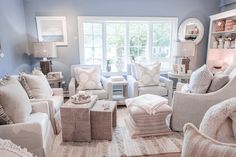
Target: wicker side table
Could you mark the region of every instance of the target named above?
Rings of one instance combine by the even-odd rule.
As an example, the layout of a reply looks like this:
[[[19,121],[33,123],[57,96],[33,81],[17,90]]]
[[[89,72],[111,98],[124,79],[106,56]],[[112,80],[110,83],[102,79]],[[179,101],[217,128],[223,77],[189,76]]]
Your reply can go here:
[[[93,106],[95,103],[97,99],[97,96],[93,95],[91,99],[92,99],[91,102],[83,104],[73,104],[70,99],[64,104],[62,105],[60,109],[61,115],[62,131],[62,135],[63,141],[75,141],[73,142],[91,141],[91,129],[90,114],[90,110]]]
[[[112,137],[113,127],[116,127],[116,123],[117,117],[116,119],[117,113],[117,102],[115,101],[109,101],[99,100],[101,101],[97,101],[93,108],[91,110],[91,125],[92,139],[99,140],[112,140]],[[105,110],[105,106],[110,106],[106,109]]]

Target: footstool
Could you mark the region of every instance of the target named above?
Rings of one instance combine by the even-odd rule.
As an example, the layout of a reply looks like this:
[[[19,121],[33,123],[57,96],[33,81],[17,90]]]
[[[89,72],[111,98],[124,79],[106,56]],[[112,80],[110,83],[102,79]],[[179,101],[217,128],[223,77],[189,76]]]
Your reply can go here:
[[[129,107],[128,105],[128,111],[129,113],[125,120],[126,125],[130,135],[131,135],[132,138],[149,136],[166,135],[171,134],[172,132],[169,127],[166,118],[167,120],[167,116],[172,113],[172,109],[167,103],[159,106],[157,112],[156,110],[156,114],[152,115],[148,114],[145,110],[137,106],[133,105]],[[157,98],[161,96],[158,96],[154,98]],[[153,99],[153,94],[152,97]]]

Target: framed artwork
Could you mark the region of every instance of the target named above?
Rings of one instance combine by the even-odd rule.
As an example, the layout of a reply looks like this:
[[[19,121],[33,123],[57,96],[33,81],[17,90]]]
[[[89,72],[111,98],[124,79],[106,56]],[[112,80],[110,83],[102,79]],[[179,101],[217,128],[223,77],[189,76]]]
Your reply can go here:
[[[185,65],[183,64],[179,64],[178,67],[178,74],[185,74]]]
[[[67,32],[66,21],[66,17],[64,16],[37,16],[36,19],[37,28],[38,36],[38,41],[41,42],[55,42],[57,46],[66,46],[68,45],[67,40]]]
[[[178,72],[178,64],[173,64],[172,67],[173,72],[177,74]]]

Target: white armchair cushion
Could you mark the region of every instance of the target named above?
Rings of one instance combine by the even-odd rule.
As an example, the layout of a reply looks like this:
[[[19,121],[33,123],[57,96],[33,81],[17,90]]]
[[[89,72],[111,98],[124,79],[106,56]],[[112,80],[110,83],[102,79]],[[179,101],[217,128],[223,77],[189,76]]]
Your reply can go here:
[[[144,87],[139,87],[138,89],[139,95],[149,94],[150,93],[155,95],[166,96],[167,96],[168,92],[167,88],[160,86],[148,86]]]
[[[157,85],[159,84],[160,72],[161,63],[156,63],[147,65],[138,63],[135,63],[135,71],[137,80],[139,84],[139,86],[146,86]]]
[[[53,94],[53,92],[46,78],[43,74],[43,73],[38,72],[34,74],[23,74],[23,77],[25,77],[27,83],[32,92],[32,96],[37,99],[40,98],[50,98]]]
[[[232,125],[233,133],[236,140],[236,111],[234,112],[230,115],[230,117],[232,120]]]
[[[7,80],[5,80],[4,84],[0,85],[0,103],[2,106],[5,112],[10,118],[14,123],[18,123],[25,122],[30,114],[32,110],[31,104],[27,94],[24,89],[16,78],[11,77]]]
[[[103,89],[99,89],[101,90],[84,90],[87,92],[93,95],[97,95],[98,97],[98,99],[108,99],[108,92],[105,90]],[[76,93],[80,92],[79,91],[78,88]]]
[[[210,85],[213,78],[213,75],[207,67],[208,66],[204,65],[192,73],[190,80],[189,87],[189,89],[191,93],[206,93]]]
[[[85,69],[78,67],[75,69],[75,77],[77,81],[78,85],[79,84],[78,88],[79,90],[96,89],[102,89],[101,80],[101,74],[99,68],[100,70],[100,68],[96,66],[96,67],[91,68],[89,69]]]

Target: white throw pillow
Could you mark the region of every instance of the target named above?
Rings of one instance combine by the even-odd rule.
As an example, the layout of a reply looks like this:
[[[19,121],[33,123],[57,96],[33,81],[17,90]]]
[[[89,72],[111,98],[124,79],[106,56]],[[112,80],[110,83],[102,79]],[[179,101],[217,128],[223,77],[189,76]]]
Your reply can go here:
[[[4,110],[4,111],[14,123],[22,123],[26,121],[30,114],[32,110],[32,108],[30,102],[30,101],[26,92],[17,79],[17,78],[10,77],[9,79],[4,81],[4,83],[0,84],[0,103],[2,106]]]
[[[160,71],[161,63],[157,62],[159,63],[150,64],[148,65],[137,63],[135,63],[135,71],[137,80],[139,84],[139,86],[146,86],[159,85]]]
[[[52,97],[53,93],[52,89],[49,84],[46,77],[42,72],[34,70],[32,73],[34,74],[23,74],[23,77],[25,77],[27,83],[32,93],[32,95],[34,98],[41,99],[46,99]]]
[[[192,73],[192,74],[190,78],[189,89],[191,93],[206,93],[210,85],[213,78],[213,75],[207,67],[208,66],[204,65]]]
[[[216,91],[220,89],[226,85],[229,81],[230,80],[228,75],[227,75],[220,73],[218,74],[217,74],[214,76],[210,86],[207,92],[209,93],[212,92]]]
[[[101,76],[100,69],[97,67],[90,68],[88,69],[84,69],[79,67],[75,69],[76,80],[79,85],[78,88],[78,90],[82,90],[97,89],[102,89],[101,80]]]

